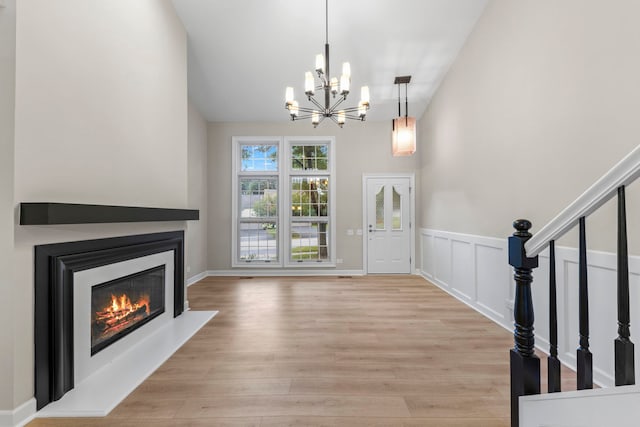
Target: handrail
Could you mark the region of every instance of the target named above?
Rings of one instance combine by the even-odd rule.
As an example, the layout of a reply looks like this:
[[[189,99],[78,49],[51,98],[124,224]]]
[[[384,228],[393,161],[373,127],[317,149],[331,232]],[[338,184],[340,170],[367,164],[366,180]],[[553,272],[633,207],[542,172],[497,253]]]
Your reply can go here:
[[[551,240],[557,240],[578,223],[580,217],[588,216],[614,196],[618,187],[630,184],[640,176],[640,144],[613,167],[573,202],[530,238],[525,244],[526,257],[534,257],[544,250]]]

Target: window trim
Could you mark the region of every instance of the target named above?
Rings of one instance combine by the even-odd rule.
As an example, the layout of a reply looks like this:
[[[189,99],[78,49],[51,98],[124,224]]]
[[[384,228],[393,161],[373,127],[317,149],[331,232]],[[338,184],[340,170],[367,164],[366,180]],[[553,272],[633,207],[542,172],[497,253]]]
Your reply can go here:
[[[336,169],[335,136],[295,136],[291,137],[273,136],[232,136],[232,225],[231,264],[232,268],[327,268],[336,267]],[[239,247],[240,222],[239,217],[239,185],[241,176],[270,177],[277,176],[278,188],[277,243],[277,261],[252,260],[248,262],[240,260]],[[318,217],[300,218],[291,216],[291,192],[290,179],[295,176],[327,176],[329,180],[329,186],[328,195],[329,213],[327,218],[329,239],[328,248],[330,257],[325,261],[292,261],[290,257],[291,253],[291,243],[290,232],[292,222],[311,221]],[[271,144],[278,146],[277,161],[278,167],[276,171],[241,171],[240,145]],[[327,143],[328,149],[327,161],[329,166],[327,171],[310,170],[310,171],[292,169],[292,160],[291,149],[292,145],[318,145]]]
[[[243,137],[234,137],[232,139],[232,218],[233,224],[231,228],[232,238],[231,252],[232,256],[231,263],[231,267],[274,268],[281,268],[284,253],[283,251],[282,230],[281,228],[283,223],[280,198],[283,182],[281,173],[283,164],[282,149],[282,137],[261,137],[257,136]],[[277,242],[277,261],[258,260],[244,261],[240,260],[239,247],[240,222],[239,213],[239,193],[240,177],[253,177],[277,177],[278,189],[278,214],[276,218],[276,227],[278,231],[276,236]],[[277,149],[277,164],[278,166],[276,171],[241,171],[240,147],[243,145],[255,145],[257,144],[266,144],[276,145]]]
[[[284,146],[283,161],[287,163],[284,170],[285,180],[282,188],[286,188],[286,193],[283,193],[286,221],[282,228],[285,238],[283,238],[284,255],[283,259],[284,267],[289,268],[309,268],[336,267],[336,185],[335,136],[301,136],[299,137],[284,137]],[[329,206],[328,222],[329,242],[328,248],[330,257],[325,261],[291,261],[291,243],[290,234],[292,222],[310,222],[319,217],[292,217],[291,212],[291,177],[300,176],[329,176],[329,188],[327,201]],[[318,145],[328,144],[327,162],[329,167],[327,171],[309,170],[294,170],[291,166],[292,160],[291,149],[292,145]]]

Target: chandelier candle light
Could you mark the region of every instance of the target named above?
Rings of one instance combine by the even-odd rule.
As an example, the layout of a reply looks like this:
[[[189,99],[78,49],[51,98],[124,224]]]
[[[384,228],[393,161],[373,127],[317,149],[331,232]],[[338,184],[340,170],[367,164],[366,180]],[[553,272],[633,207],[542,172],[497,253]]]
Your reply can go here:
[[[328,33],[328,0],[326,0],[326,33],[325,54],[316,54],[315,65],[315,71],[320,81],[318,85],[311,71],[305,72],[305,94],[315,108],[301,106],[294,98],[294,92],[293,87],[287,87],[285,95],[285,108],[289,111],[292,121],[310,118],[315,127],[326,118],[330,118],[337,124],[342,127],[347,119],[364,121],[369,107],[369,89],[366,85],[361,88],[361,98],[357,106],[338,109],[345,100],[350,91],[351,75],[351,70],[349,62],[344,62],[342,66],[342,74],[339,80],[335,77],[330,77]],[[314,98],[317,89],[324,91],[324,105]],[[339,94],[338,98],[332,105],[331,97],[335,98]]]
[[[414,154],[416,150],[416,118],[408,116],[408,107],[407,86],[411,79],[411,76],[400,76],[395,78],[394,84],[398,84],[398,118],[394,119],[392,123],[392,152],[393,156],[409,156]],[[405,85],[405,116],[401,117],[400,88],[401,83]]]

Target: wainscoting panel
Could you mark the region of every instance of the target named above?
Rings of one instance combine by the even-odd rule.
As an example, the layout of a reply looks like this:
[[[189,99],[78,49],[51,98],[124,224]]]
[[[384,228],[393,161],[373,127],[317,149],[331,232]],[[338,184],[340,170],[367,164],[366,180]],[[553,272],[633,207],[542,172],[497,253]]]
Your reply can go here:
[[[503,324],[509,317],[506,304],[509,299],[509,283],[507,279],[508,275],[501,264],[505,264],[508,258],[506,248],[497,246],[477,243],[475,244],[476,256],[476,263],[475,267],[477,286],[477,303],[484,311],[489,313],[489,317],[496,319]]]
[[[451,240],[452,248],[452,252],[451,263],[452,267],[451,274],[451,290],[456,293],[465,300],[470,301],[475,300],[475,278],[472,271],[468,266],[474,264],[473,255],[473,245],[469,242],[453,239]]]
[[[507,238],[502,239],[420,228],[420,243],[422,251],[420,274],[452,295],[508,330],[513,331],[513,303],[515,286],[512,269],[508,264]],[[612,386],[614,381],[614,340],[617,334],[616,254],[588,250],[588,274],[590,325],[590,341],[594,367],[594,382],[605,387]],[[556,265],[559,353],[561,361],[575,370],[578,341],[578,248],[556,247]],[[536,345],[541,351],[548,352],[549,322],[548,303],[549,299],[548,284],[549,266],[548,249],[539,254],[539,267],[533,271],[532,293],[534,302]],[[634,256],[629,258],[631,313],[631,340],[636,343],[636,371],[640,373],[640,257]]]
[[[506,240],[426,229],[420,229],[420,242],[423,256],[420,274],[462,301],[506,328],[511,329],[512,318],[511,309],[507,307],[511,292],[509,283],[511,272],[507,262]]]
[[[448,238],[436,235],[434,238],[434,248],[435,262],[433,276],[436,280],[440,282],[443,286],[448,287],[451,285],[451,263],[452,259],[451,252],[451,240]]]

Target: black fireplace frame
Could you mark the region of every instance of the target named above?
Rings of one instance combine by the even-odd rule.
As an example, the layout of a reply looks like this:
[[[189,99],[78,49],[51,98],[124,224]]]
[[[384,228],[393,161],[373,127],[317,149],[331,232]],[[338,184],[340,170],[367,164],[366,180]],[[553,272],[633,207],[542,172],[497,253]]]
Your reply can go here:
[[[171,250],[174,254],[174,318],[184,312],[184,231],[167,232],[43,245],[35,246],[35,385],[35,395],[38,410],[51,402],[59,399],[74,387],[73,296],[73,276],[76,272]]]

